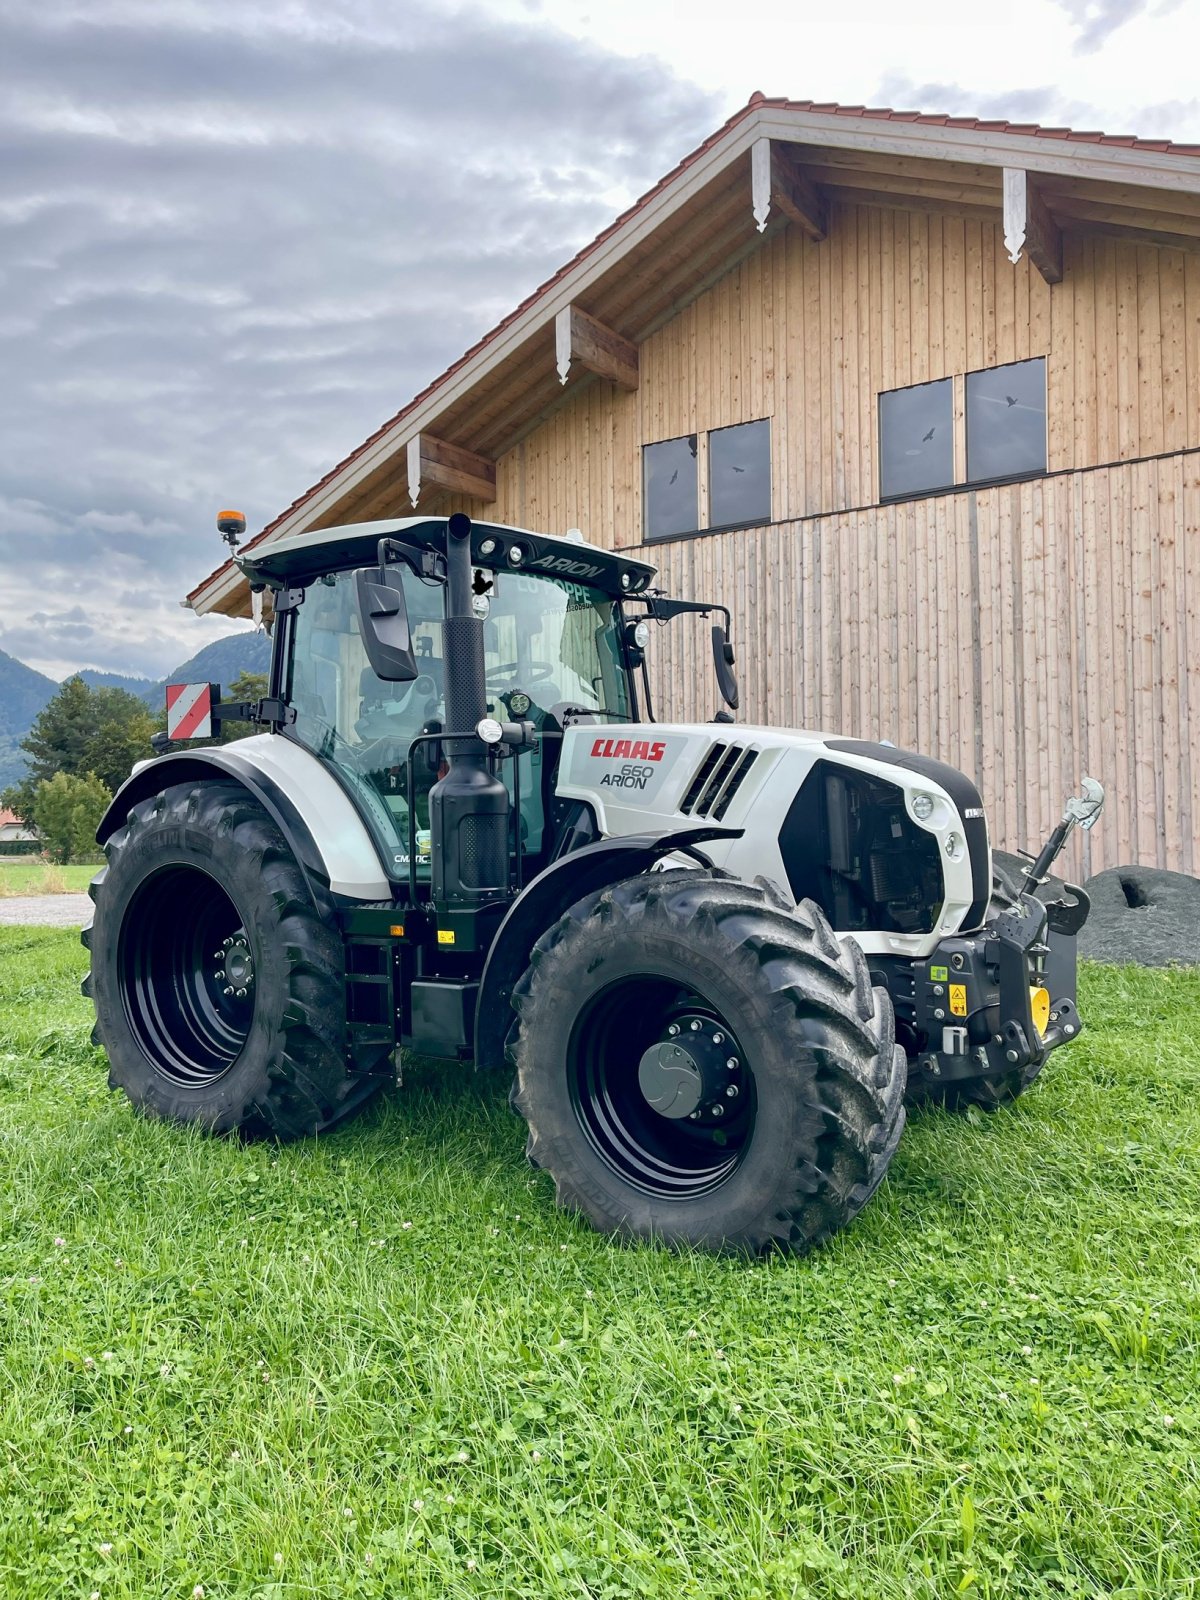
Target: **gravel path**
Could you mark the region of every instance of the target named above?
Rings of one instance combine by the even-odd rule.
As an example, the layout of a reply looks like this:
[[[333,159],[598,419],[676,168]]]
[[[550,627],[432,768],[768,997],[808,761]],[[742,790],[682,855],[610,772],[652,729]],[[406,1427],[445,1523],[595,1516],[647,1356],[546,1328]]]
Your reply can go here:
[[[87,893],[74,894],[15,896],[0,897],[0,925],[30,925],[64,927],[81,927],[91,922],[93,906]]]

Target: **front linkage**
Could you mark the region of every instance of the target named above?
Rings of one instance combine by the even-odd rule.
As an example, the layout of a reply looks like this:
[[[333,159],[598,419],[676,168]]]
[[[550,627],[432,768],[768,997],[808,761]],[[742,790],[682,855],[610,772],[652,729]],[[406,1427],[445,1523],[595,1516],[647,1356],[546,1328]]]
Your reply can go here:
[[[1074,884],[1057,884],[1058,892],[1043,898],[1051,869],[1075,826],[1091,829],[1105,801],[1102,787],[1085,777],[1083,797],[1072,797],[1042,852],[1005,894],[1002,883],[992,903],[992,915],[977,933],[945,939],[917,971],[913,999],[913,1024],[922,1048],[910,1065],[910,1091],[914,1097],[997,1105],[1033,1082],[1053,1049],[1077,1036],[1083,1026],[1076,1004],[1075,939],[1091,908],[1086,892]]]

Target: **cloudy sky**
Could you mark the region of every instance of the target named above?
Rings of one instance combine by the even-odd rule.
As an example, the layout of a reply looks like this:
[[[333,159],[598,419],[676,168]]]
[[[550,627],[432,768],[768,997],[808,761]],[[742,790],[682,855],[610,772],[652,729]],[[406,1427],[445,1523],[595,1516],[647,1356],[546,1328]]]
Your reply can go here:
[[[256,530],[363,439],[754,92],[1053,122],[1200,141],[1200,0],[908,0],[785,0],[480,0],[463,5],[427,0],[0,0],[0,648],[58,678],[82,666],[159,675],[230,625],[189,615],[177,603],[222,553],[212,520],[218,505],[240,504]]]

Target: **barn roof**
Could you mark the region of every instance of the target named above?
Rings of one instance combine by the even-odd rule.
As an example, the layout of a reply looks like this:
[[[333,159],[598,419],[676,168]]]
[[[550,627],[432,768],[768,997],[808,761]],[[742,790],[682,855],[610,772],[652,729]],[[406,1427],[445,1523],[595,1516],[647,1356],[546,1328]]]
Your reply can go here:
[[[784,146],[807,195],[829,198],[1000,218],[1005,171],[1025,171],[1057,229],[1085,228],[1161,244],[1200,248],[1200,144],[1006,121],[756,95],[465,353],[249,541],[243,553],[266,541],[394,510],[409,499],[409,445],[427,436],[473,459],[492,460],[534,428],[579,380],[575,373],[564,389],[556,363],[555,318],[576,305],[634,347],[760,243],[765,225],[752,211],[749,168],[754,145]],[[184,603],[200,611],[246,611],[245,581],[228,561],[193,589]],[[770,229],[784,221],[777,204]]]

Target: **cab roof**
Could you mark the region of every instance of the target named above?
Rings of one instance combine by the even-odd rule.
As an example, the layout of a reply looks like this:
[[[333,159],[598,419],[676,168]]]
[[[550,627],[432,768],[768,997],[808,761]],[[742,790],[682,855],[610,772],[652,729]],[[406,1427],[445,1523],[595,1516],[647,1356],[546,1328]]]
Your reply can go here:
[[[307,532],[260,546],[238,558],[238,564],[252,583],[298,582],[332,571],[375,564],[379,539],[390,536],[420,548],[445,552],[447,518],[409,517],[355,523]],[[471,538],[472,561],[480,566],[532,572],[576,580],[616,597],[645,590],[656,572],[656,567],[576,538],[542,534],[494,523],[473,522]]]

